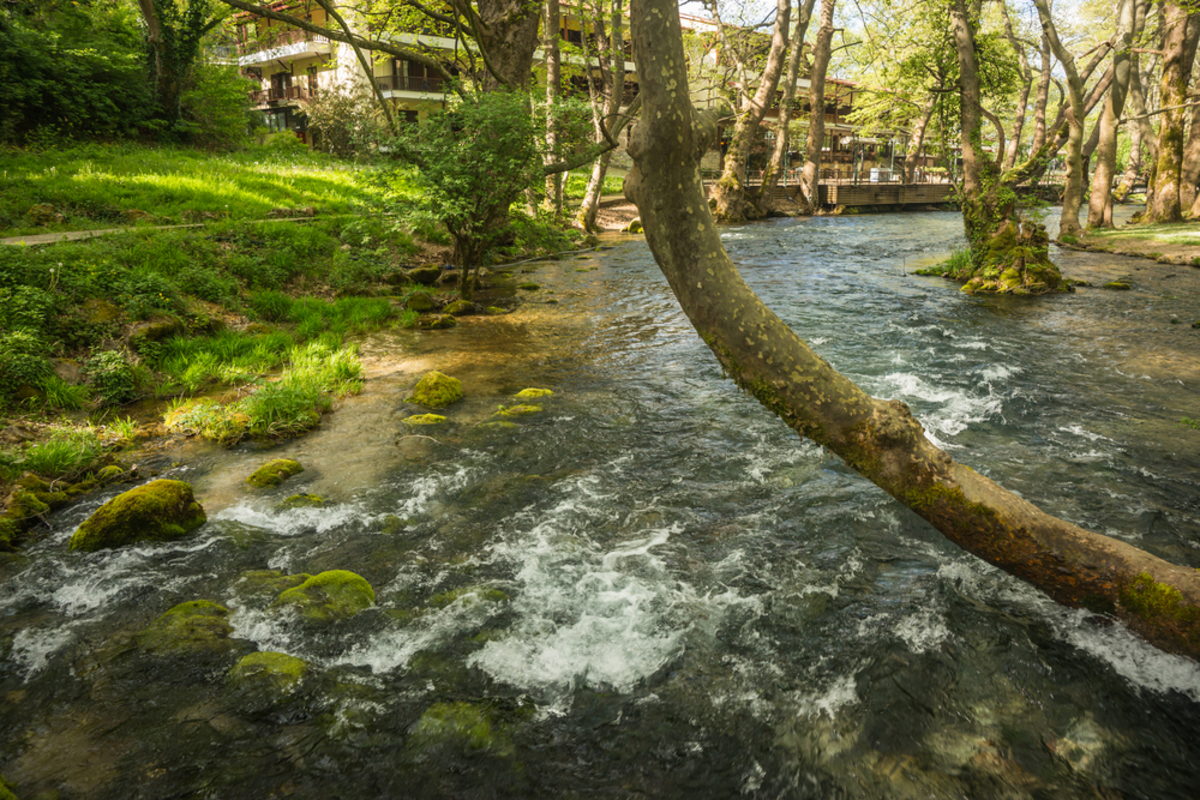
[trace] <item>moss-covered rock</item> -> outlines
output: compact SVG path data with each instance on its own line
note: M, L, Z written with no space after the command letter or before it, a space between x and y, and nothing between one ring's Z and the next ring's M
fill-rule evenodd
M277 504L274 508L275 511L283 511L300 508L318 508L332 505L332 501L319 495L303 493L290 496L283 501Z
M237 689L261 690L276 696L287 695L291 693L300 685L308 671L308 664L302 659L282 653L266 651L248 654L239 660L227 675L230 685Z
M450 703L436 703L427 709L412 730L411 746L421 749L434 745L451 745L472 751L488 751L495 755L510 755L513 749L511 740L506 732L494 725L491 716L486 708L463 702Z
M17 796L12 792L6 780L0 775L0 800L18 800Z
M446 422L447 418L443 415L431 414L423 414L413 415L404 419L403 422L407 425L416 427L421 426L437 425Z
M515 397L522 400L533 399L550 396L554 394L553 390L541 388L526 388L517 393Z
M638 234L643 233L643 226L640 217L636 217L630 221L622 230L627 233Z
M405 304L407 310L423 313L431 311L436 307L435 300L426 292L421 291L415 293L409 297Z
M476 305L469 301L460 299L452 302L447 305L443 308L444 313L456 316L465 316L477 313L478 309Z
M519 428L520 426L513 422L506 420L496 420L477 425L473 430L485 433L493 433L511 431Z
M125 471L119 466L114 463L104 467L95 474L98 480L105 482L112 482L120 479L125 475Z
M524 291L537 291L542 287L538 284L533 282L526 282L524 283L518 284L517 288Z
M304 467L294 460L278 458L268 462L256 470L253 474L246 478L246 483L256 488L268 488L278 486L286 479L304 471Z
M142 541L169 541L184 537L206 521L206 515L203 509L194 499L191 485L181 481L159 479L119 495L95 511L71 536L69 549L87 552L126 545Z
M375 597L373 589L365 579L355 573L344 570L331 570L312 576L299 585L281 593L275 603L275 607L297 607L305 619L316 622L327 622L351 617L374 604Z
M452 328L458 325L457 319L453 316L448 314L432 314L419 317L416 323L416 327L429 330L436 330Z
M520 404L510 407L502 407L494 414L507 417L520 416L524 416L539 413L543 410L541 406L533 404Z
M487 306L486 309L486 313L493 316L504 315L510 313L508 309L492 306Z
M181 655L193 652L210 652L228 649L230 645L229 636L233 629L227 619L229 612L225 607L207 600L196 600L179 604L170 609L135 637L136 644L143 649L155 653Z
M276 570L250 570L242 573L235 587L239 594L244 596L277 597L286 590L299 586L312 577L306 573L286 575Z
M440 267L433 265L427 265L408 271L406 274L407 278L412 282L424 285L434 285L439 281L442 275L442 271Z
M1113 290L1124 291L1131 290L1132 286L1128 283L1123 281L1113 281L1103 284L1103 288Z
M419 380L406 401L419 404L431 408L440 408L451 404L462 398L463 394L461 381L437 371L433 371L428 373Z

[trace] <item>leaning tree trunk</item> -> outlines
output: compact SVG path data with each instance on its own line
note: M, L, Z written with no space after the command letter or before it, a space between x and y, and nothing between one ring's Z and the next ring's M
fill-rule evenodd
M1032 89L1032 71L1028 61L1025 44L1016 37L1012 26L1007 4L1001 4L1001 9L1004 19L1006 37L1017 56L1021 79L1016 108L1014 113L1013 130L1003 162L1002 170L1008 170L1015 166L1018 155L1027 112L1029 95Z
M825 104L824 89L827 70L831 55L831 48L835 0L822 0L820 24L814 46L808 98L809 110L809 128L806 142L805 161L800 182L799 198L802 213L814 214L819 205L820 160L825 137L824 128Z
M759 217L757 206L748 201L746 165L751 148L767 109L775 95L777 84L784 65L784 54L787 48L791 0L777 0L776 16L767 61L760 78L759 85L753 96L745 98L738 112L721 176L713 187L712 197L715 202L717 218L723 221L736 222Z
M1116 170L1117 137L1120 117L1123 111L1131 72L1131 48L1133 39L1140 33L1134 29L1136 15L1133 0L1121 0L1118 16L1117 40L1114 52L1114 78L1098 127L1100 137L1096 155L1096 168L1093 178L1089 201L1088 228L1112 227L1113 183Z
M1166 110L1162 113L1157 147L1158 155L1155 169L1153 197L1149 199L1144 217L1144 221L1162 223L1183 221L1180 194L1184 142L1184 106L1188 99L1187 95L1200 27L1196 23L1195 14L1177 0L1164 0L1165 26L1160 104Z
M760 213L766 215L775 210L774 198L780 175L783 171L790 143L790 127L804 39L806 34L815 0L803 0L798 19L792 33L785 77L785 83L779 107L773 151L764 172L756 203Z
M636 164L626 183L628 196L639 206L649 246L687 316L731 378L798 433L826 447L962 547L1042 590L1061 603L1110 613L1163 649L1200 658L1200 578L1195 570L1173 565L1119 540L1089 532L1047 514L934 447L903 402L872 398L823 360L750 290L725 252L699 180L698 163L717 133L713 114L693 109L685 91L687 75L675 0L634 0L631 19L645 113L631 137L630 152Z
M1085 118L1083 82L1076 68L1074 58L1060 40L1049 10L1048 0L1035 0L1043 29L1067 77L1069 105L1067 117L1068 133L1065 158L1067 165L1067 173L1062 202L1062 212L1060 222L1060 236L1079 236L1082 232L1079 217L1082 200L1083 162L1083 134Z

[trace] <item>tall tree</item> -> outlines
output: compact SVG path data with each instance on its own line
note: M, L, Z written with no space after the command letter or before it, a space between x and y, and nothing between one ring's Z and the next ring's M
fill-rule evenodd
M747 180L746 165L752 144L757 136L761 122L775 95L777 84L784 65L791 15L790 0L776 0L775 17L768 55L755 90L751 95L749 86L742 86L741 98L721 175L713 188L712 198L715 202L717 217L724 221L742 221L760 216L757 206L750 202L747 193Z
M624 17L623 0L611 0L610 22L606 26L601 11L602 5L597 2L594 29L598 52L597 62L600 70L600 82L589 80L594 125L597 141L604 141L606 136L612 138L619 134L619 129L609 134L609 128L617 117L624 95L625 84L624 35ZM577 224L587 232L595 228L600 199L611 156L611 150L605 150L595 160L576 220Z
M1183 165L1185 108L1188 100L1188 89L1198 41L1200 37L1200 14L1192 10L1190 5L1179 0L1163 0L1163 53L1160 93L1162 111L1157 147L1158 155L1154 173L1153 195L1149 197L1144 220L1161 223L1182 221L1180 191Z
M759 213L768 214L773 210L775 190L781 174L786 167L786 160L790 144L790 130L796 89L803 52L803 46L815 0L803 0L791 36L786 70L784 76L784 87L781 94L772 152L764 171L756 202Z
M831 56L835 0L821 0L820 22L814 46L808 96L809 122L805 153L805 160L800 181L799 204L803 213L813 214L819 203L819 191L821 152L824 146L825 132L825 89L826 75Z
M634 0L631 22L646 114L631 136L630 151L635 163L625 187L642 214L649 246L688 318L729 375L746 391L801 435L825 446L962 547L1034 585L1064 604L1107 611L1162 648L1200 658L1200 578L1194 570L1173 565L1121 541L1089 532L1048 515L937 449L903 403L872 398L825 362L751 291L725 252L699 180L698 163L717 132L715 114L692 108L689 97L676 89L687 81L678 17L673 0Z
M1118 25L1113 56L1114 64L1114 78L1097 129L1099 136L1096 159L1097 163L1092 182L1088 212L1088 228L1112 227L1112 192L1116 169L1117 139L1120 118L1123 112L1132 69L1131 58L1132 43L1140 32L1135 29L1136 19L1135 0L1121 0L1118 9Z

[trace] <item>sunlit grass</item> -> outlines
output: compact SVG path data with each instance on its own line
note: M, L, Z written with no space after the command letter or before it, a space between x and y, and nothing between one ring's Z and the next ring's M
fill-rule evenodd
M1121 228L1088 230L1088 236L1108 240L1126 240L1151 239L1175 245L1200 246L1200 222L1184 222L1182 223L1125 226Z

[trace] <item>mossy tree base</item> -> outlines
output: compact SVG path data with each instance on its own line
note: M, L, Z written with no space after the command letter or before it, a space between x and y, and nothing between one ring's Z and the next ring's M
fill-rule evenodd
M995 232L973 251L970 267L959 272L950 272L945 275L963 283L962 291L973 294L996 294L1037 295L1070 291L1070 284L1064 280L1058 268L1050 259L1048 253L1049 239L1044 225L1027 221L1019 223L1010 219L1003 222Z

